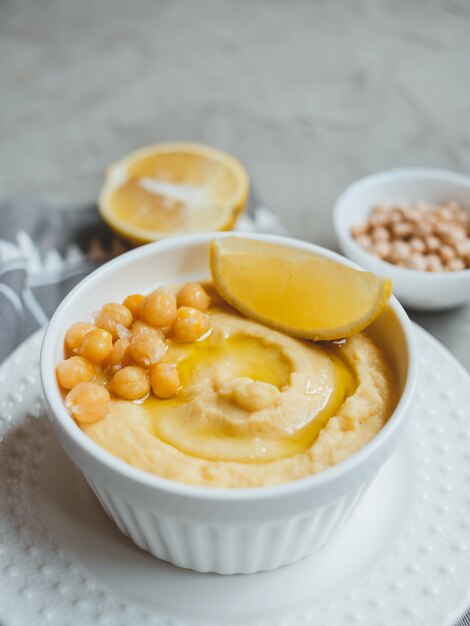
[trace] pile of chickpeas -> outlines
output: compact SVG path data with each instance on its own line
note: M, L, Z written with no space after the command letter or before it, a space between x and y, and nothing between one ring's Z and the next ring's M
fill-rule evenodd
M180 380L176 363L161 363L167 349L169 339L179 343L191 343L201 338L210 331L210 317L206 312L210 305L210 297L199 283L187 283L176 293L160 288L145 296L138 294L128 296L122 303L107 303L94 316L94 323L78 322L72 325L65 334L65 358L56 365L57 380L62 388L69 391L66 397L66 406L78 423L95 423L107 415L111 394L119 398L132 401L144 399L151 393L158 398L167 399L175 395L180 388Z
M432 272L458 271L470 268L470 215L458 202L449 201L434 205L419 203L407 205L393 205L380 204L373 208L367 223L351 228L351 234L360 245L368 251L383 260L409 269Z

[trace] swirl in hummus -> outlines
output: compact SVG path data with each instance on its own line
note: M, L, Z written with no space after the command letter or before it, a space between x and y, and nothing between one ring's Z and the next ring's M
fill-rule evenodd
M108 415L97 423L80 425L87 435L106 450L135 467L163 477L196 485L236 488L272 485L298 479L331 467L359 450L383 427L396 405L397 393L394 375L382 351L366 332L356 334L340 344L318 344L293 338L242 317L227 305L217 302L210 311L212 329L210 335L192 344L176 344L171 341L164 360L177 364L182 384L181 390L169 401L151 397L141 403L112 399Z

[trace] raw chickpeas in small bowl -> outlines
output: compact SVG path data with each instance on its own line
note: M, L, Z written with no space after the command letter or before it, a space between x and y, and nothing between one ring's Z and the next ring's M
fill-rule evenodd
M459 271L470 268L470 214L454 200L432 205L421 203L395 205L379 204L373 208L367 221L351 228L352 237L367 251L385 261L395 265L413 270L432 272L440 272Z
M211 303L210 297L200 283L186 283L176 291L159 287L146 296L139 294L130 294L120 303L106 303L94 314L92 322L82 321L72 324L65 333L64 344L64 357L56 366L57 381L66 394L65 402L68 410L78 423L91 423L101 420L106 416L111 395L124 400L141 402L150 394L161 399L170 399L181 388L177 364L164 361L169 342L190 343L205 337L210 330L210 316L206 313Z
M412 168L387 171L368 176L354 183L344 191L335 204L333 218L337 239L342 252L365 269L392 279L394 293L404 305L421 310L441 310L464 304L470 300L470 177L441 170Z

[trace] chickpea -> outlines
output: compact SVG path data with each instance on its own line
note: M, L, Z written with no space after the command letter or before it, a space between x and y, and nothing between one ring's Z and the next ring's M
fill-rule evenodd
M465 262L460 258L454 258L449 260L446 266L446 270L451 271L460 271L465 269Z
M137 319L133 324L131 328L132 338L138 335L145 334L149 335L156 336L164 340L165 336L162 330L149 325Z
M442 244L438 237L434 236L435 235L432 235L425 237L424 240L428 252L434 252L438 250Z
M420 222L422 218L422 212L418 209L412 205L408 209L406 213L407 220L411 221L414 226Z
M470 237L465 240L457 243L455 247L456 251L460 257L470 260Z
M455 214L455 218L459 224L463 226L467 226L470 222L470 213L463 209L459 209Z
M117 323L121 324L127 328L129 328L133 321L133 317L131 311L127 307L122 304L116 303L109 303L102 306L102 311L106 313L112 317L115 321Z
M108 406L110 399L109 393L104 387L92 382L81 382L66 396L66 406L73 416L78 422L91 424L105 418L108 412Z
M112 318L101 310L93 314L95 325L99 328L105 330L111 334L113 340L117 338L117 332L116 325Z
M130 355L137 365L145 367L150 367L160 361L163 357L167 347L163 340L156 334L141 333L134 336L133 337L130 343L129 350Z
M401 261L405 261L408 259L410 252L409 244L405 242L400 240L395 240L392 245L391 256L391 260L394 262Z
M352 237L356 239L360 236L369 234L370 229L370 225L368 223L360 225L354 226L351 229L351 233Z
M466 229L464 227L454 226L454 229L451 241L451 244L454 245L458 244L460 242L466 241L467 239Z
M150 388L147 371L143 368L136 366L126 366L114 374L109 384L110 391L121 398L128 400L136 400L144 398L149 392Z
M389 221L389 206L381 204L374 207L371 213L370 217L369 222L371 226L385 226Z
M433 231L433 225L427 221L425 221L422 219L416 226L414 230L414 235L418 237L422 237L425 238L431 235Z
M409 242L410 246L410 250L413 252L420 253L424 253L426 249L426 245L424 241L419 237L412 237Z
M446 209L448 211L453 215L458 214L461 209L459 203L453 200L449 200L440 204L441 207Z
M372 229L371 235L374 243L374 244L380 242L386 241L387 243L390 239L390 233L388 229L386 227L382 226L377 226Z
M465 235L464 230L460 228L448 223L441 223L436 230L441 240L446 243L453 246L464 239L465 239Z
M150 372L150 382L152 390L155 396L162 399L167 399L173 397L180 387L180 381L178 369L175 364L167 363L159 363L152 368Z
M452 221L454 217L454 213L451 209L447 208L445 204L442 204L438 209L438 215L441 220L450 221Z
M92 363L86 359L80 356L73 356L65 360L59 362L56 367L56 374L59 384L66 389L71 389L82 382L89 382L93 380L96 374L95 369Z
M404 207L399 206L395 206L390 210L389 217L389 221L392 225L395 224L402 222L404 218Z
M410 269L420 271L426 271L427 263L425 257L421 253L415 252L411 252L409 259L405 262L404 266Z
M141 304L145 298L142 294L134 294L126 297L124 301L123 300L123 305L129 309L132 315L135 320L139 319L140 315L140 310Z
M455 249L451 246L445 244L443 245L442 245L438 251L439 256L441 260L444 264L448 263L451 259L455 258L456 254L456 253Z
M99 328L89 331L84 337L80 351L83 356L94 363L100 363L110 355L113 349L113 342L111 333L103 329Z
M383 259L388 259L392 251L392 244L388 241L377 241L370 250L370 251L377 256Z
M413 234L414 230L412 223L408 221L396 223L392 226L392 232L394 237L400 239L405 239Z
M370 249L372 246L372 241L370 236L368 235L361 235L356 238L357 243L362 247L366 249Z
M103 363L104 366L112 370L117 370L127 365L130 365L132 361L129 352L130 341L125 338L121 338L116 341L110 354Z
M188 307L180 307L177 312L177 317L172 328L172 334L175 341L185 343L195 341L204 335L210 328L210 316L194 308Z
M187 283L180 289L176 295L177 304L178 308L183 306L192 307L201 311L205 311L209 308L211 301L210 297L199 283Z
M156 327L163 327L171 325L175 321L177 308L175 294L163 291L161 288L154 291L145 298L141 305L140 317L145 322Z
M427 271L432 272L440 272L444 270L442 262L440 258L437 254L431 253L433 254L423 255L426 262L426 267Z
M108 331L112 335L113 341L120 337L119 327L128 328L130 327L133 321L133 317L131 311L123 305L116 303L108 303L102 307L101 311L97 312L94 317L96 326Z
M89 323L81 322L77 322L70 327L67 331L65 335L65 347L71 351L78 351L82 344L84 336L91 330L96 328L93 324Z

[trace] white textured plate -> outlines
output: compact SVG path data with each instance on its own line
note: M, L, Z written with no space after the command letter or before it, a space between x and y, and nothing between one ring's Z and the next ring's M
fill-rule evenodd
M344 531L319 553L296 564L272 572L228 577L185 571L159 561L133 545L107 518L83 479L58 446L46 419L38 375L39 333L27 341L0 367L0 626L46 625L76 626L96 624L154 626L224 625L289 626L311 624L338 626L358 624L392 626L453 624L469 600L470 574L470 377L446 350L426 332L416 327L423 362L410 432L380 474Z

